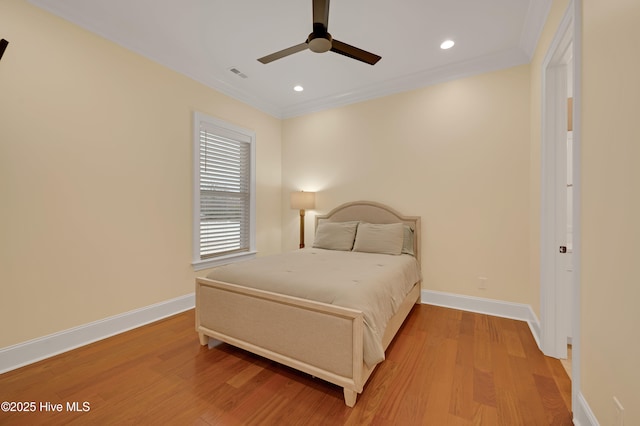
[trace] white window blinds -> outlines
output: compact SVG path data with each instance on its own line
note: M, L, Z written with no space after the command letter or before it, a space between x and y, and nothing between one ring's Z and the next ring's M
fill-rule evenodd
M196 121L198 136L198 173L197 177L198 215L199 226L197 234L198 244L198 255L195 262L252 251L252 234L253 160L253 133L238 131L228 126L222 126L218 120L204 119L202 115L197 115Z

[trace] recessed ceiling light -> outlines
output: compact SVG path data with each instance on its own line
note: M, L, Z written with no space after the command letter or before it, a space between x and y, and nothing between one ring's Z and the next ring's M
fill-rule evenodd
M449 49L454 46L455 42L451 40L447 40L441 43L440 48L444 50Z
M303 86L297 85L293 88L294 90L295 91L300 92L304 90Z

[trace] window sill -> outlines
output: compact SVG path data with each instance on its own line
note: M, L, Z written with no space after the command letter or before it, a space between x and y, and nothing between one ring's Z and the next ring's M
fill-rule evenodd
M228 255L205 260L200 260L192 262L192 264L194 271L198 271L212 268L223 265L252 259L256 257L256 251L249 251L251 252L246 252Z

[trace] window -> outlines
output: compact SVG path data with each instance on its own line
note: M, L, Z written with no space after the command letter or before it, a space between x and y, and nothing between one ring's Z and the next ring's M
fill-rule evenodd
M255 256L255 133L197 112L194 116L194 193L193 264L195 271Z

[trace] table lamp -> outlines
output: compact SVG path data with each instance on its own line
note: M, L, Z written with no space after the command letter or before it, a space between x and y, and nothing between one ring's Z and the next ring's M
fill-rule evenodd
M291 209L299 209L300 213L300 243L299 248L305 248L304 239L304 223L305 209L311 209L315 208L315 192L310 192L299 191L297 192L292 192L290 199Z

